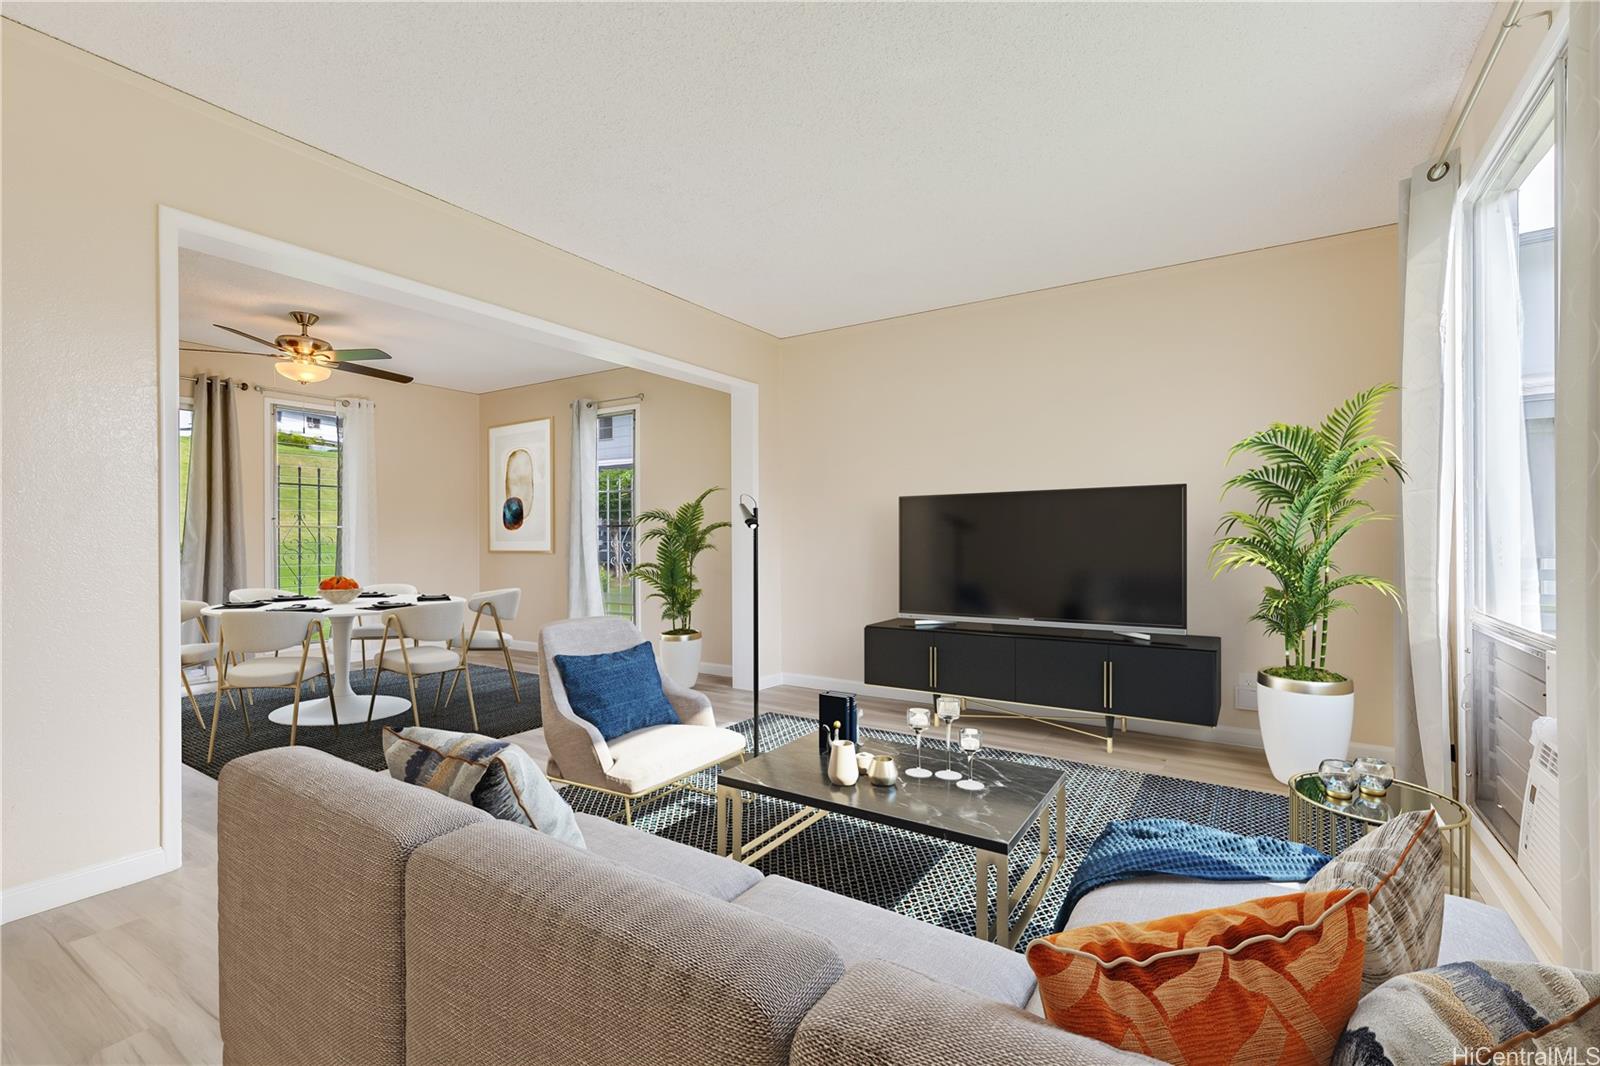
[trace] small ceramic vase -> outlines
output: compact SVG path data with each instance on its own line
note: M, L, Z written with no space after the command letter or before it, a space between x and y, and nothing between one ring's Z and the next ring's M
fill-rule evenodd
M890 756L877 756L872 762L869 776L872 784L882 787L887 787L895 784L899 775L895 760Z
M870 774L872 767L878 756L864 750L857 749L856 758L859 772L862 774Z
M830 782L845 787L855 786L859 778L859 768L856 757L855 744L846 740L836 740L831 743L828 770Z

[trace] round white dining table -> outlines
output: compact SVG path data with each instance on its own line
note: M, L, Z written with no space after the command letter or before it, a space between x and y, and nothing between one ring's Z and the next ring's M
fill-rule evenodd
M387 595L379 599L356 599L347 604L333 604L320 599L296 601L314 607L327 607L327 611L290 611L310 619L322 619L329 623L328 645L334 698L337 703L339 725L366 722L372 694L355 692L349 683L352 630L358 618L385 614L394 607L380 608L374 604L415 603L417 596ZM327 696L300 701L298 726L334 726L334 711ZM407 698L379 694L372 708L371 718L375 721L405 713L412 706ZM293 604L269 603L255 608L209 607L202 613L210 617L218 617L240 610L266 611L284 610ZM295 708L292 701L272 709L268 716L272 721L286 725L291 723ZM452 602L465 602L463 597L450 596ZM308 667L306 681L315 680Z

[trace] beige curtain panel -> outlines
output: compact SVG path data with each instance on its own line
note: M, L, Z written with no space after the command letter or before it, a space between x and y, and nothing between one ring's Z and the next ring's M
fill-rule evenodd
M191 451L184 526L180 552L180 579L183 598L216 603L224 602L230 589L246 585L243 537L243 510L238 437L237 393L231 380L200 374L194 382Z

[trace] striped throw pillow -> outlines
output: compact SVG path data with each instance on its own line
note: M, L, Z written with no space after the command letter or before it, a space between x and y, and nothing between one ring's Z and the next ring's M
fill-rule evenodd
M1363 994L1394 977L1433 967L1438 961L1446 886L1442 836L1432 809L1405 813L1380 826L1325 865L1305 884L1306 891L1327 891L1340 887L1364 889L1369 897L1368 935L1363 975Z
M1113 923L1069 929L1031 942L1026 956L1037 977L1046 1018L1062 1028L1170 1063L1230 1063L1290 1066L1325 1066L1359 998L1368 901L1362 890L1340 889L1329 892L1301 892L1135 924Z

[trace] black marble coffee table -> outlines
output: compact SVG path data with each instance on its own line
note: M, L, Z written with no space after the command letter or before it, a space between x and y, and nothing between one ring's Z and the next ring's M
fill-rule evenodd
M975 907L977 936L1013 947L1060 869L1065 852L1064 770L978 756L975 778L988 786L982 791L966 791L938 778L916 779L904 777L904 770L917 764L914 745L874 740L863 745L870 753L893 756L902 775L894 786L877 787L863 774L857 784L848 788L831 784L815 736L807 736L720 772L718 787L717 840L718 852L750 865L828 814L843 814L975 848ZM743 839L743 810L746 792L801 804L803 809L751 840ZM1013 852L1034 823L1039 826L1039 852L1014 889L1010 886L1009 863ZM990 926L990 871L994 871L996 928ZM925 766L940 768L943 756L924 750ZM1055 848L1049 848L1049 814L1055 809ZM1025 907L1014 921L1010 915L1019 902Z

